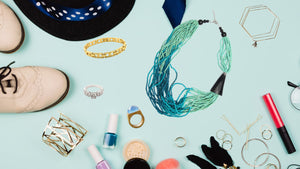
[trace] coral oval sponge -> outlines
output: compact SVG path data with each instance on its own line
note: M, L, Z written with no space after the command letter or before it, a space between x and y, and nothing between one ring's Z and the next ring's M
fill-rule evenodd
M156 167L155 169L180 169L180 165L179 162L175 159L168 159L161 161Z

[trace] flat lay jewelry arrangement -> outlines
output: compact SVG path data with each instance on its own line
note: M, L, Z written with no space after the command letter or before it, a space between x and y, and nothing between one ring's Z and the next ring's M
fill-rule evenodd
M29 37L32 44L37 43L30 36L36 35L31 26L37 26L45 36L49 36L58 42L69 42L68 47L80 45L81 49L75 50L81 55L98 58L101 63L90 63L89 67L77 66L74 61L68 63L85 75L79 77L62 64L52 64L58 68L39 66L26 66L12 67L21 62L3 62L4 66L0 68L0 115L6 120L18 115L18 120L13 127L19 127L19 121L29 114L31 124L38 125L37 117L49 116L45 113L28 113L46 111L53 112L50 108L71 109L72 119L61 112L59 118L51 117L42 133L43 146L50 147L59 153L58 157L67 157L66 163L75 159L81 159L80 163L87 165L81 156L88 156L92 165L96 165L96 169L106 169L119 168L120 160L124 169L181 169L190 168L213 169L222 168L227 169L254 168L279 169L283 168L292 169L300 169L298 156L295 152L298 145L293 126L286 127L284 121L289 121L288 116L280 109L280 114L275 103L281 108L286 103L279 100L288 100L291 110L300 110L300 86L289 81L286 84L292 88L290 95L286 92L285 98L280 97L274 88L274 94L267 93L256 97L260 104L259 111L265 111L254 117L244 116L245 109L251 109L239 103L253 104L248 93L255 92L249 82L239 81L238 73L251 68L257 78L271 73L266 70L257 74L257 66L242 56L249 53L254 56L250 59L255 60L263 53L259 50L255 55L245 48L238 49L238 43L244 41L235 29L229 28L233 46L227 34L217 21L214 12L214 19L189 20L189 15L184 15L188 9L189 0L164 0L160 9L164 16L156 25L163 37L171 29L171 33L156 51L153 64L148 62L155 53L143 50L151 48L150 40L145 34L153 36L151 40L157 44L162 43L156 39L161 37L152 33L152 30L143 30L148 26L137 20L117 26L130 15L141 17L139 11L134 9L136 0L15 0L7 3L0 1L0 54L6 55L25 54L31 45L23 45ZM204 76L194 71L191 77L201 80L201 83L212 86L208 92L188 85L190 81L183 82L179 71L190 67L190 61L186 59L179 63L186 67L175 65L173 60L180 52L184 54L186 46L192 45L196 31L215 27L218 31L217 36L211 36L215 39L220 39L219 44L207 45L216 51L216 72L206 70ZM239 22L243 30L254 42L253 46L257 47L259 42L277 38L281 19L267 5L253 5L245 8ZM245 62L241 71L241 65L237 64L237 69L230 75L232 97L226 96L215 104L217 97L222 96L226 78L232 67L232 46L238 53L237 59ZM135 32L138 42L146 48L126 44L132 44L132 32L126 29L126 40L109 35L119 33L121 29L117 28L110 32L115 27L121 27L128 24L133 28L138 27L140 32ZM199 67L208 63L208 57L215 57L207 54L204 49L209 47L198 46L198 48L188 50L199 59ZM92 79L101 80L105 84L115 84L105 86L106 91L104 96L104 87L98 84L89 84L78 90L76 84ZM6 162L12 164L9 153L5 147L0 147L1 166ZM99 52L92 51L102 45L120 45L118 47ZM123 64L133 73L127 75L116 75ZM129 84L139 85L142 91L146 91L142 97L132 97L140 93L140 88L124 88ZM141 60L134 60L128 57L130 50L140 55ZM234 85L237 81L244 86L244 91L233 91ZM40 133L35 133L35 130L27 130L27 140L32 133L37 135L33 140L40 139ZM19 145L9 149L13 151L28 146L22 144L22 140L17 140ZM79 93L83 100L76 99L75 106L67 96L74 97ZM287 31L286 24L289 18L281 16L285 11L278 11ZM25 158L34 168L33 162L34 156L26 152L29 158ZM44 53L62 52L46 47ZM14 129L9 126L2 129L15 134ZM115 59L119 61L115 67L108 62ZM48 157L52 154L44 151L39 155ZM230 24L230 18L223 17L224 23ZM202 114L190 114L200 110L206 111ZM144 79L133 74L142 72ZM234 106L240 108L241 112L225 112L235 111ZM289 158L283 158L283 155L295 153ZM209 76L217 81L204 81ZM210 144L196 142L195 138L209 143ZM145 88L139 83L142 79L146 84ZM21 21L25 17L33 23ZM14 153L14 160L20 160L18 156ZM82 57L83 60L93 61L93 59ZM275 45L271 52L278 52ZM279 139L281 146L274 146ZM289 50L286 56L296 51ZM113 57L122 53L122 58ZM209 111L214 119L206 115ZM98 106L96 113L92 106ZM31 146L39 146L33 141ZM200 148L202 152L195 151L189 152ZM142 65L141 61L145 61L146 67ZM93 104L86 107L85 102ZM196 119L198 124L190 123ZM54 162L51 167L58 168ZM0 138L5 142L8 137ZM99 37L107 32L106 37ZM270 63L263 65L272 67ZM274 81L270 75L270 83ZM171 157L165 156L171 152ZM221 115L221 119L214 118ZM119 88L113 87L116 83ZM274 124L269 123L271 118ZM102 65L109 66L104 69ZM11 144L15 141L12 137ZM79 104L81 110L77 109ZM148 12L145 7L144 12ZM121 96L126 95L125 99Z

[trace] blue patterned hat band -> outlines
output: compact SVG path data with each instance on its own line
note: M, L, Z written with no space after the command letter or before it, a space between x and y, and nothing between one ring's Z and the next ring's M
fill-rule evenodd
M95 0L94 2L87 6L82 8L75 8L65 7L54 3L49 0L30 0L40 11L54 19L61 21L84 21L92 19L106 12L111 6L112 0Z

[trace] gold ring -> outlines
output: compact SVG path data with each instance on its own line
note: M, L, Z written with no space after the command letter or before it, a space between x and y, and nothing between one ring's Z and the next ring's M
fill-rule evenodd
M129 106L127 117L128 115L128 122L131 127L136 128L140 128L144 123L145 119L140 109L136 106L131 106L130 108ZM137 124L132 124L131 122L131 118L135 115L140 115L141 117L141 121Z
M106 58L111 57L117 55L121 53L126 50L127 45L125 41L123 39L117 38L107 37L109 38L103 38L92 41L88 43L84 46L84 51L86 54L87 55L94 58ZM97 44L103 43L106 42L114 42L124 44L121 47L115 50L109 52L101 53L97 53L91 52L87 50L88 48Z
M263 139L268 140L270 140L271 139L273 135L271 130L269 129L265 129L264 131L263 129L262 135ZM270 133L270 136L268 137L267 138L265 133L267 132Z
M183 137L177 137L174 141L175 145L180 148L184 147L186 144L186 139Z
M233 138L231 134L226 133L223 137L223 141L228 141L232 142L233 140ZM226 136L230 136L230 140L226 139Z
M225 140L222 144L222 148L228 151L232 149L232 142L228 140ZM228 144L229 142L230 147L229 148L225 148L224 146L226 142Z
M216 136L219 140L223 140L225 137L226 132L223 130L221 129L216 132ZM222 132L223 134L221 138L219 136L220 134L218 133Z

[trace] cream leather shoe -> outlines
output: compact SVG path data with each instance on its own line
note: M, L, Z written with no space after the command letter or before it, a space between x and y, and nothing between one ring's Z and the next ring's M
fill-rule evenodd
M66 74L56 69L45 67L29 66L17 68L10 68L10 65L14 63L14 62L5 67L0 68L0 113L11 113L32 112L44 110L53 106L57 104L63 100L67 94L69 90L69 82L68 78Z
M2 2L0 0L0 52L7 53L11 53L17 51L21 46L24 40L25 35L23 27L19 19L15 13L13 12L11 8L10 8Z

